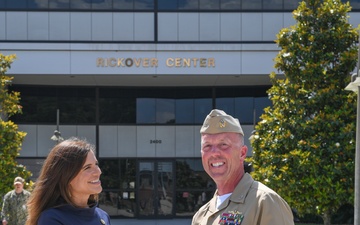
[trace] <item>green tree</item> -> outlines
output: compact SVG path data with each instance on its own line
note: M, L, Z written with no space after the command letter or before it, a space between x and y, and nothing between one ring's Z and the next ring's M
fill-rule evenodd
M254 152L253 162L254 166L254 177L262 181L278 192L287 200L291 207L297 209L300 215L310 214L322 216L325 225L331 224L331 216L342 205L348 203L353 204L354 196L354 165L356 122L356 95L343 89L350 83L350 73L356 67L357 51L356 42L358 38L357 30L348 23L348 13L351 9L349 3L343 3L339 0L304 0L293 13L296 22L294 26L282 29L277 36L276 42L281 50L275 59L275 67L284 77L277 76L274 72L269 75L273 86L268 90L269 98L272 102L272 106L265 109L260 121L255 127L255 132L250 139Z
M1 180L0 185L0 208L2 205L2 196L15 187L13 185L15 176L20 176L26 179L32 175L24 166L20 165L16 162L16 157L19 156L19 152L21 149L22 142L26 134L18 130L18 126L11 121L10 119L12 115L22 112L19 104L20 100L20 93L7 90L13 78L5 75L11 64L15 58L15 55L4 56L3 54L0 54L0 82L1 80L0 89L0 176Z

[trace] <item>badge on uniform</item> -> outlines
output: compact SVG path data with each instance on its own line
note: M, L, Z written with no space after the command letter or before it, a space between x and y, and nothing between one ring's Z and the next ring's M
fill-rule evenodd
M222 213L222 214L220 218L219 224L222 225L241 225L242 221L243 221L244 215L241 214L243 213L236 211L232 211L234 212Z

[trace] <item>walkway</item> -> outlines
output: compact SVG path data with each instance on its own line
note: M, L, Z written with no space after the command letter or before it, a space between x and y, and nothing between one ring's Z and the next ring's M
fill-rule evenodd
M190 225L191 223L191 219L171 219L155 220L157 219L151 220L132 219L111 219L111 225L170 225L168 224L175 225Z

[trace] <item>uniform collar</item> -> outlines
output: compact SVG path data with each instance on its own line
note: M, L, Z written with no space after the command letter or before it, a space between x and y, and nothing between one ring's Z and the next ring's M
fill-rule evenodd
M216 202L218 190L217 189L214 195L214 196L210 201L208 205L208 211L212 213L214 213L223 209L227 207L228 206L230 201L242 204L245 202L245 199L254 181L250 174L246 173L245 173L240 181L237 185L231 196L225 201L220 205L219 209L216 208Z

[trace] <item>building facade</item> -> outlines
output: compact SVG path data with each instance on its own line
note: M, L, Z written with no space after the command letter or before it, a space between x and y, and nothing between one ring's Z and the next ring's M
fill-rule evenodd
M239 118L244 130L246 143L249 147L248 157L253 154L248 139L264 108L270 105L266 91L270 86L269 75L274 69L274 59L279 50L274 41L280 29L295 24L292 13L300 1L292 0L15 0L0 0L0 50L3 55L15 54L17 58L7 74L14 77L11 89L20 92L23 114L14 116L12 120L19 124L19 129L27 133L18 160L34 173L32 179L36 180L43 161L56 142L51 139L55 130L59 130L63 138L74 136L85 138L96 145L98 158L103 172L102 181L104 190L100 197L100 206L113 217L136 218L160 218L191 217L198 208L211 197L216 187L203 170L200 155L200 127L207 114L214 108L219 108ZM348 21L356 27L359 20L360 1L350 1L353 8Z

